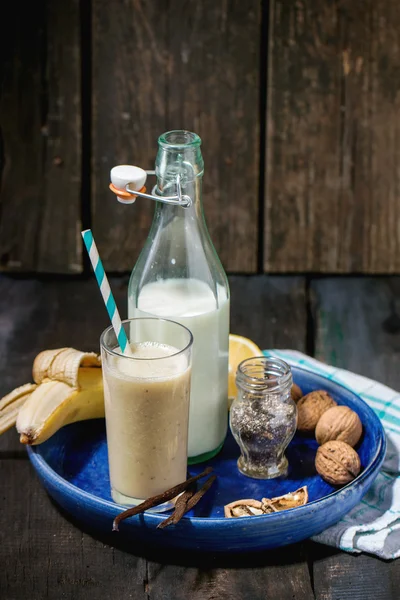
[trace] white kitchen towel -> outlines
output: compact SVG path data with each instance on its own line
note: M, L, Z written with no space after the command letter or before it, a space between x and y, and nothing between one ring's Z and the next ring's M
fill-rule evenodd
M277 356L290 364L324 376L344 386L358 394L375 412L382 422L387 437L387 452L381 471L368 492L357 506L340 521L312 539L318 542L333 546L352 553L367 552L385 559L393 559L400 556L400 394L380 383L339 368L326 365L299 352L290 350L264 351L267 356Z

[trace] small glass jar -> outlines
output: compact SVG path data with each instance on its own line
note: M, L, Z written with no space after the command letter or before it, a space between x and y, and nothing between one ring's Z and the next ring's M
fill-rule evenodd
M291 370L288 364L277 358L258 357L245 360L239 365L236 377L238 393L232 404L230 412L230 425L232 433L241 450L241 455L238 460L238 467L241 473L247 476L260 479L268 479L277 477L287 474L288 462L284 452L295 434L297 423L297 407L291 396L292 378Z

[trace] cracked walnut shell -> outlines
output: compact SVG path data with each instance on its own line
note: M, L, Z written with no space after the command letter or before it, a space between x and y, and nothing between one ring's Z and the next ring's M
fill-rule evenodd
M308 490L306 485L294 491L278 497L270 498L272 499L264 498L262 500L262 505L264 512L268 513L271 512L277 512L305 505L308 501Z
M357 444L361 437L362 433L362 424L357 414L347 406L337 406L329 409L322 415L317 424L315 434L318 444L322 445L327 442L333 440L343 441L353 447Z
M259 515L264 514L261 502L253 499L240 499L242 500L237 500L225 505L224 510L225 517L230 518L236 517L255 516Z
M360 459L356 451L350 446L344 442L336 440L327 442L318 448L315 461L315 466L318 473L324 480L333 485L345 485L357 477L361 469Z
M243 499L234 501L224 506L224 511L225 517L230 518L238 517L255 516L263 514L274 513L304 505L308 502L308 494L307 485L294 491L278 497L270 498L263 498L261 502L253 499Z
M337 405L333 399L326 391L318 390L319 391L314 391L308 394L299 400L297 404L298 414L298 421L297 428L300 432L307 433L313 433L319 420L327 410Z

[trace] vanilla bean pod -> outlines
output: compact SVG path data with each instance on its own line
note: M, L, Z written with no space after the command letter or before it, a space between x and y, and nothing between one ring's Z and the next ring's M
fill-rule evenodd
M177 510L157 527L163 528L171 524L177 524L187 512L189 512L201 499L204 495L210 488L216 479L216 475L212 475L197 492L190 496L187 501L186 504L182 504L179 510Z
M190 511L201 499L204 495L210 488L218 476L212 475L196 493L188 500L184 514ZM173 522L175 525L182 517L178 519L174 519Z
M137 506L128 509L117 515L113 522L113 531L118 531L119 524L122 520L141 513L155 506L162 504L167 501L172 499L185 490L193 483L209 474L212 470L212 467L207 467L203 472L198 475L194 476L166 491L153 497L149 498Z
M187 502L194 494L196 490L194 483L178 497L176 502L174 512L166 519L161 522L156 528L163 529L172 523L176 515L179 515L183 516L185 514Z

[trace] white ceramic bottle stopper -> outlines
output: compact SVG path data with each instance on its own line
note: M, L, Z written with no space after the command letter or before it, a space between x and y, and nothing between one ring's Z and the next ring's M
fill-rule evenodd
M126 190L126 185L130 183L130 188L139 191L142 189L145 184L147 177L146 171L139 167L130 165L119 165L112 168L110 172L111 183L112 183L114 187L124 193L120 196L117 196L118 201L125 204L130 204L135 202L136 197L129 194Z

